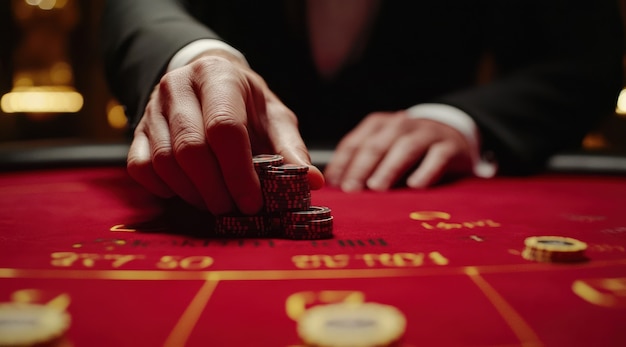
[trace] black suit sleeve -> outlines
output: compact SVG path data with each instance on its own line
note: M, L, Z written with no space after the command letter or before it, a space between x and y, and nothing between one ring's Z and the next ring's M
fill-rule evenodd
M540 167L548 156L557 151L580 146L582 138L598 121L614 112L617 94L622 85L622 63L623 47L622 28L616 0L597 0L589 1L569 0L511 1L493 1L491 20L484 25L497 70L497 77L492 83L447 95L438 101L456 106L473 116L481 131L484 149L493 150L504 171L520 171Z
M200 23L188 13L187 9L182 1L168 0L107 0L102 19L102 41L107 79L114 94L126 108L126 112L134 127L142 115L152 89L165 70L170 59L180 48L193 41L205 38L217 38L216 34Z

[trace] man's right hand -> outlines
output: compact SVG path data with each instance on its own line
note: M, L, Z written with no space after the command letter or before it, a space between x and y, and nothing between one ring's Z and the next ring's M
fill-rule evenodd
M322 173L311 165L307 150L298 130L296 117L269 89L264 80L244 63L226 53L220 51L206 53L185 66L166 73L153 91L142 118L135 130L127 161L128 173L137 181L154 194L163 197L171 197L177 195L192 205L215 214L222 214L237 210L249 214L258 213L263 203L259 180L252 164L252 155L264 153L282 155L287 163L310 165L309 177L311 188L318 189L325 183Z

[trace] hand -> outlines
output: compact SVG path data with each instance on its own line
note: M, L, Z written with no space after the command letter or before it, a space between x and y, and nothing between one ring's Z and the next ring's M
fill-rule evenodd
M208 53L185 66L167 73L154 89L143 115L134 133L134 138L128 153L127 166L129 175L154 194L163 197L179 196L187 202L201 209L207 209L214 214L223 214L238 208L242 213L252 214L258 212L263 204L260 183L252 163L252 155L263 153L282 155L287 163L310 165L309 179L312 189L320 188L324 182L321 172L311 165L307 150L298 132L296 117L269 89L263 79L235 57L219 51L219 56Z
M342 139L325 171L326 179L331 185L338 186L345 191L357 191L367 188L378 191L384 191L389 189L417 165L417 169L410 173L406 181L406 185L413 188L425 188L437 182L446 172L464 174L471 173L471 165L470 148L463 135L453 128L438 122L426 119L410 119L405 111L395 112L381 112L370 114L358 126Z

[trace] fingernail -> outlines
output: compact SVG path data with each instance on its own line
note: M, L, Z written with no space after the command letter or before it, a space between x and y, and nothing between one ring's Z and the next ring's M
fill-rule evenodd
M312 166L311 165L311 169L309 171L308 177L311 189L316 190L322 188L325 184L325 178L323 174L316 167Z
M376 177L369 178L366 184L369 189L379 191L386 190L386 188L381 180Z
M364 188L363 187L361 183L355 180L346 180L348 181L344 181L341 185L341 189L345 192L355 192L360 191Z
M407 182L407 186L414 189L421 189L425 188L425 186L423 182L420 178L416 178L412 179L408 179Z

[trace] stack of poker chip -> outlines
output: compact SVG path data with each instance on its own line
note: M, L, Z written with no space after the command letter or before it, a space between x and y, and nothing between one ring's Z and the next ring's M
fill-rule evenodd
M311 206L311 194L307 175L308 171L308 166L288 164L284 164L276 166L269 166L265 167L261 170L259 175L264 199L264 204L265 212L270 213L278 213L282 212L306 210Z
M232 214L217 216L215 229L216 235L231 237L271 237L306 240L333 238L333 218L329 207L311 206L311 194L308 179L308 166L291 164L283 164L283 156L263 154L253 157L253 163L260 180L264 202L264 206L262 212L256 215Z
M525 248L522 254L523 258L533 261L542 262L578 262L586 260L585 251L587 248L587 244L581 241L572 238L559 236L533 236L525 239Z

